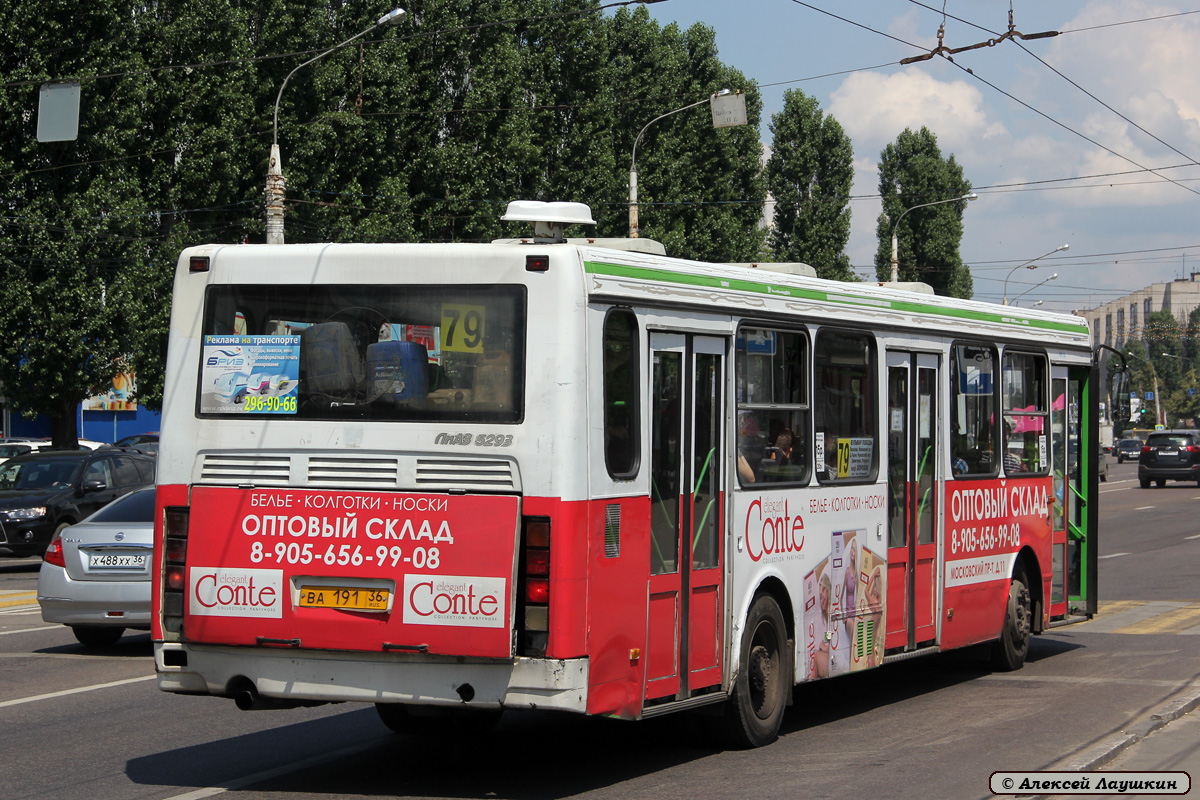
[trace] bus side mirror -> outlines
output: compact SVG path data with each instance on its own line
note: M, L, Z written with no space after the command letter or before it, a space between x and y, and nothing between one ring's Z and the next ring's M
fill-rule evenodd
M1110 391L1109 404L1110 413L1112 421L1118 423L1124 423L1129 421L1132 415L1129 389L1131 381L1130 373L1126 370L1113 373L1109 377L1109 387Z

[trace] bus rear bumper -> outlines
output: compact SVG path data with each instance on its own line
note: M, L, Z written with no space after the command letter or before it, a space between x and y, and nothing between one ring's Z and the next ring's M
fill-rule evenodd
M155 641L155 664L160 691L229 697L251 684L260 696L286 701L401 703L407 704L550 709L585 713L587 708L588 659L536 659L519 657L507 660L471 660L449 657L281 649L207 646Z

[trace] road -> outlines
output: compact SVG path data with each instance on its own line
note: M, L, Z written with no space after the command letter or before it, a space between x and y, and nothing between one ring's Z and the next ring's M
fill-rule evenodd
M876 797L899 798L987 798L990 772L1060 768L1167 703L1200 688L1200 606L1200 539L1193 521L1200 510L1200 488L1181 484L1141 491L1133 479L1136 465L1111 463L1110 482L1101 485L1101 615L1090 623L1059 628L1034 640L1026 668L1014 674L989 673L971 651L907 662L798 688L778 743L756 751L724 751L711 745L696 717L678 716L637 723L526 713L509 714L488 738L470 741L434 741L389 733L369 707L350 705L284 711L238 712L230 701L162 694L155 689L149 636L129 634L108 651L87 652L64 627L46 625L26 598L36 587L37 561L0 561L0 730L6 732L0 798L177 798L198 798L231 793L245 799L401 797L464 798L764 798Z

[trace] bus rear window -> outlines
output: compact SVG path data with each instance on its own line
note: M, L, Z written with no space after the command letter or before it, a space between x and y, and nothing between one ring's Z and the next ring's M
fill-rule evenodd
M201 416L289 416L307 419L449 420L510 423L522 420L525 353L525 291L519 286L405 285L238 285L209 287L206 298L197 410Z

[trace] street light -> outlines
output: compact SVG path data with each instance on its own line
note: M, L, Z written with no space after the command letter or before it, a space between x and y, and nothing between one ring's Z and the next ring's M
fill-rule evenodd
M1013 304L1015 305L1017 299L1050 281L1055 280L1059 277L1058 273L1053 273L1052 275L1040 282L1032 286L1028 289L1013 298Z
M629 177L629 229L628 238L638 238L639 228L638 222L636 156L637 146L646 130L654 123L670 116L695 107L707 102L715 106L717 98L734 95L734 91L727 88L719 91L702 100L684 106L668 112L653 119L644 126L636 137L632 150L631 165ZM747 124L744 111L744 100L740 108L740 116L737 112L727 121L722 124L718 124L714 113L714 127L726 127L743 125ZM735 97L744 97L739 89Z
M904 210L897 218L894 225L891 240L891 282L895 283L899 281L898 268L898 225L905 215L910 211L920 208L954 202L963 201L972 201L978 198L976 193L972 192L962 196L916 205Z
M1045 258L1055 253L1069 249L1069 244L1064 244L1047 253L1021 264L1014 268L1006 275L1004 287L1004 295L1003 304L1008 306L1007 285L1009 279L1013 273L1022 268L1027 268L1031 270L1036 269L1038 265L1035 262L1043 258Z
M1153 378L1155 409L1155 424L1163 424L1162 412L1159 395L1157 373L1154 363L1147 358L1139 356L1132 352L1128 352L1123 355L1135 358L1147 364L1151 372Z
M266 185L266 240L268 244L284 244L284 226L283 201L285 182L281 169L281 158L277 140L279 104L285 87L292 76L300 69L346 46L382 25L388 25L398 21L406 12L399 8L395 8L378 19L374 24L357 34L297 66L285 78L278 92L274 110L273 133L273 143L271 148Z

